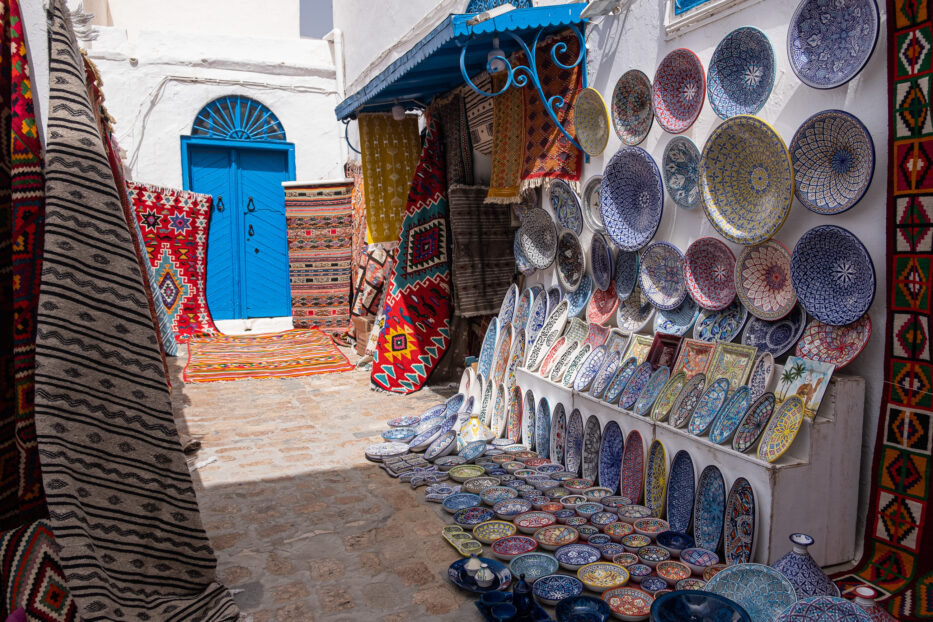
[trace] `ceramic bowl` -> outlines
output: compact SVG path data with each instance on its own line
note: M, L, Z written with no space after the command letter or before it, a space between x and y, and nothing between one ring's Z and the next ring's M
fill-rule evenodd
M623 537L621 540L621 544L625 547L627 551L637 554L642 547L651 545L651 538L642 534L633 533Z
M545 495L553 499L561 499L569 494L569 491L565 487L561 486L556 486L545 491Z
M633 525L635 532L649 537L654 539L659 533L670 530L670 526L668 522L662 519L650 517L634 520Z
M517 461L511 461L503 464L503 468L505 469L507 473L513 474L518 471L525 469L524 463Z
M521 533L528 534L533 534L539 529L556 524L556 518L552 513L541 511L530 511L515 517L514 522L515 526Z
M682 550L680 556L680 561L686 564L691 569L694 574L701 575L706 568L720 562L718 555L712 551L701 548L694 547Z
M460 456L453 455L453 456L448 455L437 459L432 463L442 471L448 471L453 467L465 464L466 460Z
M693 537L683 532L671 531L663 531L657 535L655 539L656 543L669 551L673 557L679 557L681 553L684 549L695 547L695 541Z
M515 489L505 486L491 486L483 489L480 495L484 503L489 506L493 506L498 502L507 499L513 499L517 497L518 493Z
M606 487L594 486L583 491L584 496L589 500L599 502L605 497L611 496L613 491Z
M497 455L492 455L491 460L493 462L500 465L500 466L510 462L514 461L511 455L509 455L503 452ZM487 450L487 455L490 455L488 451Z
M613 541L620 542L622 538L634 532L634 528L631 523L617 521L603 526L603 532L608 535Z
M464 491L479 494L486 489L491 487L498 486L499 480L496 476L486 476L472 477L463 482L462 489Z
M574 516L569 518L565 520L563 524L576 528L587 525L587 519L583 517L578 516Z
M641 622L648 619L654 599L651 595L637 588L623 587L605 591L602 595L603 602L607 602L614 618L626 622Z
M623 566L628 568L639 563L639 559L637 555L633 553L627 552L623 552L614 556L612 560L615 563Z
M591 525L584 525L576 529L578 529L581 539L587 539L592 536L600 533L599 529Z
M476 525L473 529L473 537L482 543L488 545L501 538L511 536L516 533L516 527L512 523L502 520L489 520Z
M384 440L388 442L407 442L414 438L417 434L415 428L409 427L395 427L385 431L381 435Z
M460 510L473 507L479 507L482 503L481 499L478 495L471 493L464 493L455 493L446 497L442 503L442 507L448 512L452 514Z
M561 487L559 481L547 478L543 480L538 480L531 484L535 486L535 488L544 493L552 489Z
M600 593L606 590L624 586L628 581L630 577L629 572L625 567L609 562L601 561L584 565L577 570L577 577L584 585L588 589Z
M568 520L577 516L575 510L571 508L561 508L563 509L553 512L553 513L558 523L563 524Z
M492 543L491 548L492 554L499 559L506 561L510 561L520 555L533 552L537 549L538 543L533 537L518 535L514 535L501 538Z
M553 513L565 509L563 505L558 501L555 501L548 499L547 503L543 505L540 509L543 511Z
M532 502L527 499L519 498L514 499L505 499L498 502L493 506L493 510L500 519L509 521L519 515L532 510Z
M578 504L575 508L578 515L587 518L589 518L597 513L604 512L604 507L602 504L595 502L585 502L587 503Z
M711 580L717 574L729 566L725 564L720 563L709 566L704 569L702 576L703 580L707 582Z
M669 586L673 587L679 581L690 577L692 571L687 565L677 561L671 560L660 561L654 568L658 576L665 580Z
M637 583L639 583L646 577L651 575L653 571L649 566L641 563L637 563L626 567L630 573L631 580Z
M556 573L559 568L559 564L555 557L549 553L537 552L532 552L519 555L510 560L509 567L513 576L520 576L524 575L525 580L532 585L539 578Z
M543 510L547 506L553 503L552 501L545 496L541 495L539 493L534 496L528 498L532 503L533 508L536 510Z
M451 479L458 482L465 482L469 479L479 477L485 474L486 470L481 466L464 464L450 468L448 472Z
M541 528L534 532L534 538L544 550L553 551L564 545L575 543L579 538L579 533L575 528L564 525L553 525Z
M667 589L667 582L662 578L655 576L650 576L643 579L640 585L640 589L652 595L661 590Z
M535 467L538 472L550 475L557 472L563 472L563 466L556 464L547 461L547 462L536 467Z
M662 547L654 545L648 545L642 547L637 553L641 562L652 568L656 568L659 563L664 561L668 561L671 556L670 552Z
M495 516L491 509L480 507L474 507L458 510L454 515L454 519L455 523L464 529L472 531L473 528L481 523L493 520Z
M617 512L619 508L633 504L628 497L613 495L611 495L600 498L599 502L603 504L606 509Z
M632 504L618 508L617 513L620 519L625 522L632 523L639 519L652 517L652 513L651 509L645 506Z
M535 457L522 458L524 457L517 458L523 461L528 467L539 471L540 473L539 467L550 464L550 460L546 458L539 457L535 454L531 454Z
M556 480L566 487L565 483L569 480L574 480L578 479L575 473L567 471L556 471L551 474L551 478Z
M526 481L530 477L538 475L538 472L533 469L524 468L514 471L513 475L519 479Z
M595 562L600 560L601 556L599 549L588 544L576 543L562 546L555 550L554 556L558 561L561 567L569 571L575 571L584 565Z
M541 603L550 606L555 606L563 600L582 594L584 587L582 582L575 577L557 574L547 575L536 580L532 588L534 597Z
M617 521L618 518L616 514L606 511L602 511L591 515L589 518L590 523L594 526L602 528Z
M563 481L562 485L573 493L581 496L585 491L593 486L592 480L581 478L571 478Z
M627 552L621 543L610 542L597 547L601 550L603 559L607 561L613 561L617 555Z
M703 590L706 584L706 582L701 579L690 577L677 582L675 586L675 590Z
M565 599L558 604L556 608L557 619L562 621L575 622L588 622L607 621L612 614L612 611L608 604L598 598L582 595Z
M590 544L594 546L600 546L611 542L611 538L606 534L598 532L594 534L586 537L586 541Z
M576 494L572 494L564 497L559 500L565 509L575 509L577 505L587 503L587 500L585 496Z

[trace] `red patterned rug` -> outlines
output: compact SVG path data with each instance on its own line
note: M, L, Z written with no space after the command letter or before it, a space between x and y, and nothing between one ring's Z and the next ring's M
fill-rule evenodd
M386 324L379 335L371 377L377 387L397 393L409 393L419 390L425 383L450 342L451 302L451 277L449 253L449 231L443 142L438 120L429 112L425 114L427 131L424 148L409 192L396 261L391 276L385 307Z
M0 535L0 577L3 599L0 603L0 616L5 617L20 608L26 614L22 619L32 622L72 622L80 620L75 601L68 589L54 536L47 521L41 520Z
M176 339L183 341L198 333L216 331L205 299L207 234L212 200L212 196L131 181L127 183L127 188L145 243L147 253L159 287L159 295L156 304L162 304L170 320Z

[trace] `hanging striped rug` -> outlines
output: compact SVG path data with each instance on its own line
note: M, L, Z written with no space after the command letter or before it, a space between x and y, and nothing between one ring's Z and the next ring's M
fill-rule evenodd
M347 371L354 369L346 357L337 349L331 338L318 329L295 329L278 333L259 335L204 335L190 339L188 347L188 361L182 377L188 383L254 379L295 377Z

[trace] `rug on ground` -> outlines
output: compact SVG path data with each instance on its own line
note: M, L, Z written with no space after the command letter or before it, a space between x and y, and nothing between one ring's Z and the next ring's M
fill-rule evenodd
M930 292L933 285L933 177L929 173L933 142L929 96L933 65L933 33L928 0L887 0L889 94L890 118L888 145L890 168L887 239L887 329L885 337L885 370L878 430L875 446L863 558L854 571L836 579L843 591L865 581L878 589L891 613L905 621L933 619L933 524L931 520L931 450L933 446L933 367L931 363L930 321L932 314Z
M215 332L216 328L210 315L205 296L207 245L209 218L212 202L212 196L130 181L127 188L144 240L149 260L155 273L159 289L157 304L161 304L169 317L176 339L182 341L200 332Z
M349 319L353 224L351 200L354 186L352 180L288 184L285 189L285 206L293 323L296 328L317 327L329 333L344 333Z
M188 346L188 362L182 376L187 383L253 379L296 377L353 370L347 359L336 347L330 337L318 329L295 329L279 333L256 335L204 335L190 339Z
M396 258L387 293L385 307L385 325L379 335L371 374L372 382L379 388L398 393L410 393L422 387L448 346L450 339L451 307L451 277L449 255L448 201L446 195L445 167L441 129L435 116L429 111L426 115L426 136L425 145L411 185Z

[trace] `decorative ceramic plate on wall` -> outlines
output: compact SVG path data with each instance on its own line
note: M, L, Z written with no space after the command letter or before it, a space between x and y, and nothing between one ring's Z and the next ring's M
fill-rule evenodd
M692 377L683 388L672 406L669 416L669 425L676 428L682 428L688 423L705 389L706 377L705 373L699 373Z
M478 374L485 378L489 376L496 350L496 346L498 339L498 319L494 316L490 321L483 341L481 347L477 368Z
M568 303L563 301L555 307L553 312L548 317L541 329L530 352L527 357L529 371L536 371L541 362L541 360L551 346L562 333L568 318Z
M632 411L637 415L642 416L646 416L651 409L669 379L670 371L667 366L662 366L653 372L646 385L636 401Z
M598 480L600 486L608 488L614 492L618 489L620 480L622 455L624 451L624 442L623 435L619 426L615 421L609 421L603 429L599 455Z
M608 289L597 289L593 294L587 306L586 315L587 320L592 324L603 325L615 314L619 304L619 300L615 288L614 282L610 282Z
M857 237L846 229L830 225L823 225L812 228L803 235L796 244L791 261L791 274L793 285L801 304L810 315L822 322L836 326L847 325L861 318L868 310L874 298L876 281L874 267L868 251Z
M767 425L774 411L776 400L773 393L767 392L756 400L748 410L740 423L732 440L732 447L735 451L744 452L753 447L759 439L763 431Z
M724 404L729 393L730 383L727 378L721 377L710 384L696 406L687 428L694 436L699 436L706 432L709 427L718 415Z
M748 313L739 300L734 300L728 307L719 311L702 310L693 329L693 337L702 341L715 342L729 342L739 335L747 319Z
M511 324L513 320L515 311L519 296L519 291L517 285L513 284L509 287L500 306L498 317L500 325Z
M852 0L842 3L817 0L803 0L798 6L788 26L787 35L787 49L791 67L802 82L814 88L825 89L835 88L847 82L860 72L871 56L877 40L879 28L879 12L875 0Z
M853 361L866 346L871 335L872 327L870 316L866 314L854 323L844 326L832 326L813 319L806 327L796 347L795 354L800 357L833 364L839 369L844 367Z
M633 357L629 357L624 362L619 369L610 383L604 395L604 401L611 404L617 404L628 382L638 366L637 358Z
M674 457L671 464L666 497L667 517L671 530L680 533L685 533L692 519L694 506L695 477L693 461L689 453L685 450L679 450Z
M575 474L579 473L582 463L582 457L584 437L584 428L582 416L579 410L575 408L571 413L567 422L567 432L565 446L565 466L568 471Z
M614 155L605 169L600 191L600 206L602 218L611 239L624 251L638 250L647 244L654 235L660 223L663 210L664 194L663 185L657 165L649 153L639 147L623 147Z
M723 377L727 379L732 390L745 384L755 360L757 353L757 349L751 346L721 342L716 346L707 371L707 377L710 381Z
M506 370L509 360L509 354L511 350L511 346L513 330L510 324L502 324L503 328L500 332L495 355L491 377L493 384L497 385L503 382Z
M577 235L571 231L565 230L558 239L557 262L557 274L559 282L565 292L575 291L579 287L586 272L586 260L584 251Z
M592 348L596 348L605 344L611 330L609 327L590 321L588 327L584 343L589 344Z
M612 117L616 134L625 145L636 145L642 142L648 134L654 119L652 108L652 89L650 80L644 73L635 69L626 72L620 77L615 86L612 99Z
M736 293L734 274L735 258L731 250L723 242L711 237L702 237L691 243L684 255L683 269L687 290L695 302L703 308L716 311L725 308L734 300Z
M774 356L769 352L759 353L749 377L748 384L750 391L750 397L752 401L756 400L767 392L775 369L775 365Z
M761 437L757 453L758 458L767 462L774 462L789 449L796 437L803 419L805 410L803 401L795 395L783 402L778 410L771 418Z
M556 340L547 353L541 363L539 370L540 375L545 378L549 377L550 373L554 366L572 341L568 341L566 337L562 336Z
M549 450L550 446L550 406L547 398L543 397L538 401L537 410L535 416L535 444L538 455L543 458L549 458L550 454Z
M512 322L514 330L524 330L526 327L531 308L531 304L534 297L534 293L530 288L526 288L521 294L516 305Z
M565 409L563 403L559 403L554 407L551 425L550 450L550 458L555 464L564 465L564 450L566 439L566 429L567 425Z
M683 340L680 351L672 369L673 374L682 371L690 378L697 374L705 372L715 347L714 343L687 338Z
M787 315L796 303L797 297L792 285L790 268L791 260L791 253L781 242L771 239L757 245L745 248L739 256L734 273L737 296L740 302L756 317L766 320L777 320Z
M677 308L670 310L658 310L653 323L655 333L662 333L677 336L682 336L687 334L692 328L699 317L700 309L689 295Z
M593 292L593 281L589 273L584 273L579 285L575 290L567 292L566 299L569 303L568 316L572 318L579 316L586 308L591 296Z
M704 147L699 169L701 194L707 219L724 238L738 244L754 245L770 238L780 229L790 211L793 195L793 170L789 155L782 139L772 127L759 118L747 115L739 115L728 119L714 130Z
M802 622L814 620L830 620L838 622L871 622L871 616L857 605L847 599L831 596L811 596L798 601L785 610L776 618L776 622Z
M509 361L506 370L505 376L503 381L508 392L514 387L517 381L515 374L518 367L524 361L526 337L524 329L515 329L510 351L509 356Z
M548 187L548 192L550 203L558 224L572 231L578 235L582 233L583 227L583 217L579 197L566 181L559 179L552 179Z
M599 421L596 416L590 416L585 423L582 464L582 468L581 472L583 477L595 482L598 478L600 449L602 433Z
M536 403L533 391L529 389L526 392L523 399L523 407L521 441L525 448L531 450L535 448L535 419Z
M511 398L508 408L508 416L506 428L504 437L516 444L520 442L522 433L522 418L523 408L521 388L516 386L511 390Z
M595 378L588 391L591 397L595 399L601 399L604 395L612 379L613 379L621 364L621 352L612 352L611 354L607 352L606 360Z
M543 208L533 208L526 213L521 226L517 232L519 245L524 255L532 266L537 269L545 269L553 263L556 254L557 244L557 229L550 215Z
M525 326L526 336L526 362L528 359L528 355L544 324L547 318L547 296L542 292L535 294L532 301L528 319Z
M709 438L711 442L719 444L726 442L732 437L752 401L749 387L743 386L735 390L722 409L710 428Z
M655 421L663 421L667 418L676 399L680 392L686 384L688 380L687 376L682 370L670 376L670 377L658 396L651 411L651 418Z
M667 484L667 453L662 441L654 440L649 447L645 479L644 504L651 509L654 516L663 516L665 496Z
M603 176L601 175L596 175L589 178L584 186L582 200L582 209L584 220L594 232L600 232L605 231L605 228L600 210L599 197L599 191Z
M616 290L620 301L625 301L631 296L636 286L638 275L640 254L636 252L626 251L619 251L616 256L614 264L614 279L616 283Z
M624 358L635 357L639 364L646 360L650 352L654 342L655 337L649 335L635 334L630 337Z
M618 328L625 333L635 333L643 329L648 324L655 309L643 293L640 287L636 284L635 289L631 295L619 305L616 311L616 319Z
M562 301L564 294L559 284L555 284L547 290L546 294L547 298L547 313L549 317L558 304ZM555 238L555 256L556 254L556 236Z
M750 563L754 549L754 545L756 518L756 508L754 492L749 482L744 477L739 477L734 482L727 497L724 530L724 561L730 565ZM791 589L790 595L796 597L793 586L788 583Z
M516 268L522 275L529 275L535 272L536 268L531 263L525 254L520 244L519 235L519 230L516 230L513 240L513 253L515 260Z
M650 362L644 362L639 365L634 372L625 387L620 398L619 405L624 409L629 410L632 408L651 378L653 368Z
M597 232L593 234L590 249L590 255L591 265L595 287L600 290L608 289L610 283L613 277L613 263L612 252L606 239L602 234Z
M605 346L598 346L591 351L583 363L581 368L574 379L573 388L578 392L586 392L590 387L602 367L606 357L606 350Z
M874 145L870 134L865 126L855 116L840 110L826 110L811 116L799 127L790 144L790 152L795 174L795 193L799 201L813 212L824 215L834 215L850 209L863 197L871 182L875 165Z
M788 315L781 319L773 321L766 321L753 316L748 322L742 336L741 342L747 345L754 346L761 351L770 352L774 357L779 357L788 352L797 344L804 332L807 322L806 312L798 304Z
M679 48L669 53L661 62L656 72L652 91L654 114L662 128L667 132L678 134L688 129L698 117L704 103L706 82L702 64L695 53L685 48Z
M676 246L666 242L654 242L645 249L640 259L639 282L642 291L654 307L665 310L674 309L682 303L687 294L687 290L684 280L684 256Z
M663 156L662 163L664 182L668 193L676 204L685 209L692 209L700 205L699 178L699 171L700 153L695 144L689 138L679 136L674 138L668 143Z
M711 106L718 116L724 119L740 114L754 115L763 107L771 92L774 82L776 61L773 49L766 35L756 28L743 27L730 32L718 45L709 63L707 89Z
M633 503L638 504L641 498L644 484L644 471L645 451L642 436L637 430L631 430L625 440L625 446L622 458L620 492L622 496L630 499Z
M601 94L595 88L587 87L578 92L573 105L573 121L577 140L584 152L591 156L601 155L607 144L609 136L609 113L605 102Z
M547 377L553 382L560 383L567 369L571 364L582 346L582 342L574 340L571 342L568 337L568 342L561 353L556 357L556 361L553 365ZM544 364L542 364L542 377L544 370Z
M694 537L697 547L713 551L717 551L722 538L725 507L725 483L719 468L713 465L706 466L698 479L694 508Z

